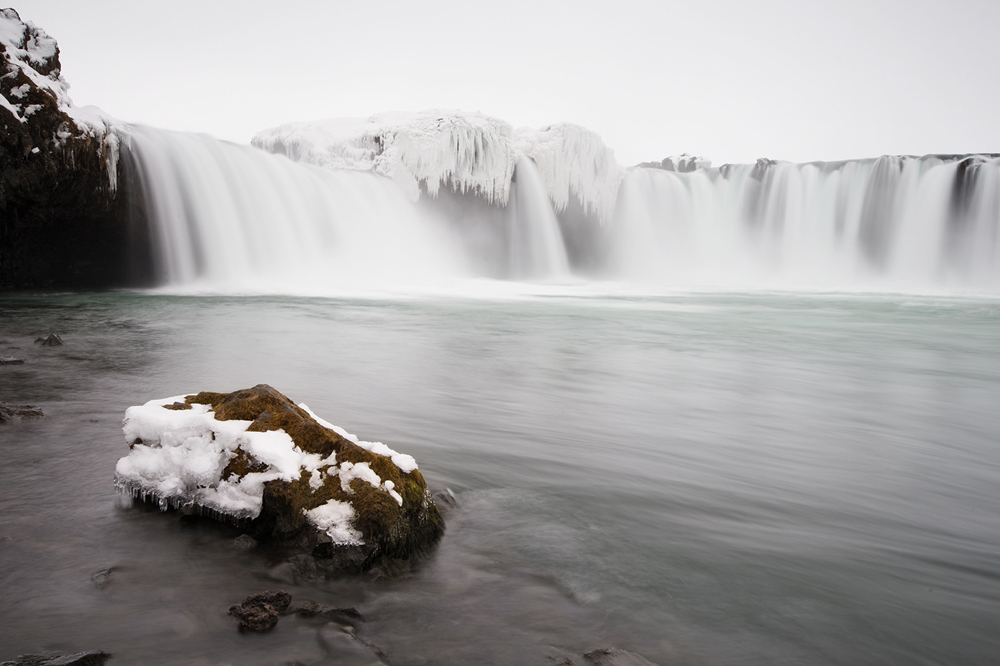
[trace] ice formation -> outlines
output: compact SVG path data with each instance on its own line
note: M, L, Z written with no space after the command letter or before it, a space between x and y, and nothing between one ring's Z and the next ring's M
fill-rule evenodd
M542 177L554 206L559 211L565 210L572 195L577 198L587 213L595 215L603 221L610 220L614 213L618 189L625 172L615 159L613 151L605 145L598 134L580 126L568 123L559 123L537 130L530 128L519 128L515 134L515 148L534 161Z
M380 478L368 463L338 462L334 453L327 457L302 451L284 430L246 431L252 422L241 420L217 420L209 405L195 403L184 409L170 409L176 403L185 403L184 395L149 401L127 409L122 429L132 450L116 464L115 484L119 492L157 501L161 508L191 506L221 516L239 519L254 518L260 515L265 482L277 480L292 482L306 475L314 492L330 477L338 477L343 493L352 494L350 482L357 478L378 489L386 491L401 507L403 500L392 481ZM328 534L335 544L358 544L361 536L351 525L353 510L349 504L332 500L326 504L305 512L308 520ZM410 473L418 467L411 456L400 454L378 442L364 442L314 415L305 405L299 405L324 426L331 429L370 451L388 456L403 472ZM245 455L259 464L259 471L251 470L241 476L233 473L225 477L224 470L239 455Z
M365 119L343 119L287 124L260 132L251 140L254 146L295 160L328 168L371 171L393 179L414 202L423 190L435 197L442 185L479 195L492 204L506 205L510 194L516 162L526 155L536 163L555 209L564 211L572 196L576 196L586 211L608 221L612 215L623 170L597 133L565 122L538 129L523 128L514 132L508 122L477 112L430 110L420 112L381 114Z
M418 200L422 187L434 197L442 184L481 196L491 203L506 203L516 160L512 142L512 128L507 122L478 113L440 110L428 110L417 113L390 113L376 115L366 119L342 119L288 124L260 132L251 140L254 146L272 152L286 155L294 160L329 168L371 171L390 178L398 184L412 201Z
M70 117L76 126L76 132L96 138L107 167L110 187L113 191L117 186L117 167L121 135L125 132L125 125L96 107L74 107L68 92L69 84L62 76L58 58L59 52L57 41L31 22L22 21L14 9L0 9L0 42L4 47L8 64L8 73L20 70L34 87L51 95L58 109ZM30 117L42 109L41 105L25 105L19 101L28 93L29 83L11 89L11 100L0 93L0 106L21 123L27 123ZM61 129L53 138L54 145L60 145L75 134L71 128Z

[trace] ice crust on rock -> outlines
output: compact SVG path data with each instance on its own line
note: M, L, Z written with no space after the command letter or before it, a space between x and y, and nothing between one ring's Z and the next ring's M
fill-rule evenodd
M516 163L525 155L536 163L555 210L563 211L575 195L586 212L610 221L624 171L597 133L571 123L559 123L539 129L521 128L515 132L507 122L478 112L430 110L420 112L379 114L366 119L352 118L286 124L260 132L251 140L255 147L302 162L328 168L370 171L388 177L398 184L412 201L419 199L422 189L434 197L442 185L480 196L492 204L507 205Z
M122 431L132 450L116 463L115 484L119 492L156 500L162 509L192 505L235 519L255 519L261 512L265 482L277 480L292 482L306 475L313 490L320 488L327 477L338 477L343 492L353 494L349 482L358 479L388 493L402 508L403 500L392 481L381 479L368 463L338 462L334 453L327 457L302 451L284 430L248 431L251 420L217 420L209 405L194 403L183 409L168 409L176 403L185 403L186 394L162 399L155 399L126 410ZM308 520L328 533L335 544L360 544L360 532L347 527L349 513L338 504L348 507L351 520L354 510L346 503L329 504L306 512ZM389 457L405 474L417 470L416 463L411 456L400 454L381 443L362 442L357 437L318 417L303 404L302 408L319 423L368 450ZM262 465L264 469L224 478L224 470L240 450Z

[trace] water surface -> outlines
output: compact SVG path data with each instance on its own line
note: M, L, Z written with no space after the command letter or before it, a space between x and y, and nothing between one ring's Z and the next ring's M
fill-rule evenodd
M272 586L289 590L295 599L356 606L368 619L358 634L383 648L393 664L543 664L614 644L661 664L979 664L1000 658L1000 450L1000 301L993 299L778 293L606 297L312 299L116 293L0 296L0 354L25 358L23 366L0 366L0 400L41 405L45 420L0 426L0 659L42 650L104 649L120 663L270 664L324 659L316 622L285 617L267 636L241 636L225 610L246 595ZM182 523L176 515L141 509L113 493L113 464L128 450L119 427L125 408L149 399L202 390L228 391L266 382L352 432L415 456L429 484L453 489L460 501L433 556L398 578L344 577L320 585L296 580L264 552L233 550L237 528ZM53 332L63 335L64 347L34 347L32 339Z

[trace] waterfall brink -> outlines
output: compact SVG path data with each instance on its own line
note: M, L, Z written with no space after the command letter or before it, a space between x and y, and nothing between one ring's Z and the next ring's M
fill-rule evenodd
M612 230L609 270L618 277L674 286L920 290L955 289L1000 292L1000 160L995 157L888 157L838 163L788 164L761 160L755 165L740 165L682 173L643 168L630 170L622 184Z
M501 203L445 180L413 199L394 179L361 170L323 167L202 136L131 127L128 150L153 245L153 270L159 283L173 287L258 293L338 293L369 289L431 289L469 276L566 284L574 273L666 289L729 288L1000 292L1000 158L989 156L886 157L836 163L789 164L770 161L681 172L642 167L612 173L616 198L610 218L587 215L581 205L555 210L551 185L529 156L521 154L509 172L509 200Z

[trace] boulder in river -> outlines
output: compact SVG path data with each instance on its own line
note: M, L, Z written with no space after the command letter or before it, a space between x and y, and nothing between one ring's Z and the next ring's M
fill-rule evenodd
M179 508L227 521L244 523L258 540L310 553L327 573L344 570L365 570L382 559L404 560L433 546L443 534L444 523L414 459L378 442L366 442L314 415L305 404L298 405L270 386L260 385L231 393L201 393L152 401L126 410L123 429L131 449L116 465L115 484L120 493L158 503L161 509Z

